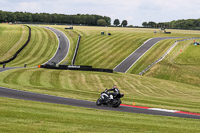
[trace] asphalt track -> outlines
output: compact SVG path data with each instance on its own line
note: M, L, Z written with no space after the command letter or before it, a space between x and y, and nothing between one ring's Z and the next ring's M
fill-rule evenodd
M61 62L63 61L61 60L64 60L68 53L70 45L69 41L65 34L59 30L49 27L44 27L54 32L56 35L59 41L59 45L57 51L53 57L47 62L43 64L52 64L52 62L55 62L57 64Z
M119 72L121 72L126 73L140 58L152 47L160 41L163 40L167 39L171 39L180 38L178 37L161 37L157 38L153 38L148 40L141 46L137 49L125 59L118 65L114 68L114 71Z
M19 68L23 68L21 67L9 67L5 68L0 68L0 72L6 71L9 70Z
M114 108L106 106L96 106L95 102L80 100L73 99L61 97L59 97L48 95L41 94L23 91L16 90L12 89L4 88L0 87L0 96L3 97L13 98L18 99L36 101L50 103L58 104L62 104L66 105L82 107L89 108L104 110L118 111L123 112L135 113L146 114L154 115L169 116L187 118L200 119L200 114L195 115L191 114L177 113L168 112L155 110L151 110L147 109L144 107L130 107L127 105L121 105L120 107L116 108Z

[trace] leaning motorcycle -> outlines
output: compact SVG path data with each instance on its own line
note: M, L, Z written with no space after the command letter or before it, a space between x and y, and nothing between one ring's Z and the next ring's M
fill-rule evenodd
M96 101L96 105L98 106L105 105L111 106L116 108L120 106L121 102L122 103L120 99L121 98L125 95L120 93L114 96L113 95L113 99L110 99L110 92L107 91L107 89L101 93L100 98Z

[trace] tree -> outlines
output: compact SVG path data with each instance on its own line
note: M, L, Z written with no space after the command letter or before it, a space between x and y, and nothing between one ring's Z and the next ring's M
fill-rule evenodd
M147 24L152 28L155 28L157 24L155 22L151 21Z
M113 24L116 26L118 26L120 23L119 19L115 19Z
M126 27L128 24L127 20L123 20L121 24L123 27Z
M165 23L161 23L161 22L157 24L159 28L165 28L166 23L165 25Z
M109 17L104 16L103 19L105 19L105 20L107 24L107 25L111 25L111 18Z
M97 24L99 26L106 26L107 24L105 20L106 19L98 19Z
M148 27L148 23L147 22L143 22L142 25L144 27Z

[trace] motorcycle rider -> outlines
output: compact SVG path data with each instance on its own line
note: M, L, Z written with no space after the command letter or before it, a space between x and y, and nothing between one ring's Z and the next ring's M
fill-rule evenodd
M110 98L108 99L113 100L114 98L114 97L118 95L119 93L120 95L120 92L116 85L115 85L110 89L106 91L111 92L109 94Z

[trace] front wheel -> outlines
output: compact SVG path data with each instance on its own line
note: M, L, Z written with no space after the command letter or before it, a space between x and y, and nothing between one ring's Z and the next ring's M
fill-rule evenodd
M101 98L99 98L96 102L97 107L98 106L101 106Z

